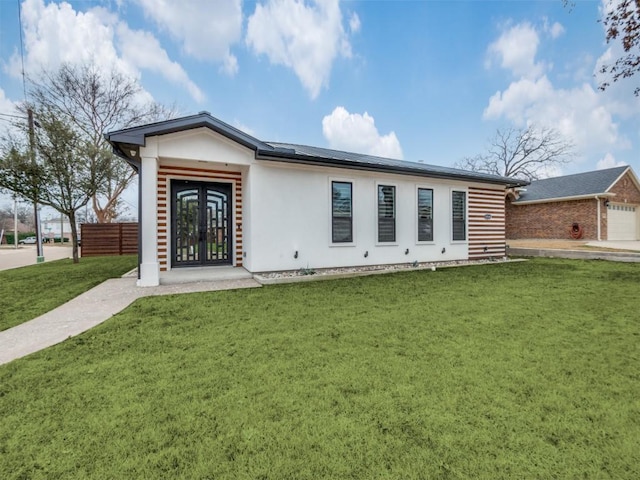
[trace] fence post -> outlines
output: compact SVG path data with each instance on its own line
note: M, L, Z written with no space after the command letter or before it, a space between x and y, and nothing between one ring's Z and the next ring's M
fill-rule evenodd
M122 255L123 253L123 224L121 223L118 224L119 228L119 255Z

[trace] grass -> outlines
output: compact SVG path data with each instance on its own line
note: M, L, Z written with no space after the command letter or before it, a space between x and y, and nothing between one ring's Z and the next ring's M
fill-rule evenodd
M119 257L94 257L82 258L78 264L73 264L71 259L55 261L8 270L0 271L0 331L7 329L37 317L68 301L82 293L110 278L118 277L137 266L137 256L121 256Z
M0 479L40 478L305 479L534 478L640 478L640 325L638 321L640 264L549 259L526 262L409 273L211 293L141 299L119 315L83 335L0 368Z

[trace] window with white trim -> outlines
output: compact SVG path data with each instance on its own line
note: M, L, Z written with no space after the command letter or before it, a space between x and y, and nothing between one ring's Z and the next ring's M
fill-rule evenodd
M433 241L433 190L426 188L417 188L417 208L418 216L417 220L418 230L418 241L421 242Z
M332 181L332 243L353 243L353 208L352 194L353 186L351 182L336 181Z
M396 218L395 205L396 187L391 185L378 185L378 243L395 242L396 240Z
M452 241L466 241L466 192L462 191L452 191Z

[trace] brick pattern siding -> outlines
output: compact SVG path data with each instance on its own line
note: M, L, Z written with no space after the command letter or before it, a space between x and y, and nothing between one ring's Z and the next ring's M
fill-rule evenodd
M633 181L630 174L626 173L610 190L611 193L616 193L615 197L611 198L611 201L617 203L625 203L639 205L640 203L640 192Z
M583 239L597 240L597 201L593 199L519 205L512 204L511 199L507 197L506 204L506 239L571 239L570 232L573 223L578 223L583 229ZM601 199L601 213L605 213L604 201ZM602 234L606 233L606 228Z
M468 201L469 259L478 259L505 256L506 243L505 238L505 206L504 199L505 193L504 189L494 189L470 187L468 191ZM484 218L490 214L490 218Z
M158 227L157 235L158 249L158 257L161 271L168 271L170 248L169 232L170 222L169 216L170 208L170 179L186 179L198 181L229 183L233 185L232 190L234 210L231 227L234 237L234 250L235 260L234 265L240 267L243 261L242 212L242 174L238 172L222 171L199 168L182 167L171 165L160 165L158 173L157 193L158 211L157 223Z

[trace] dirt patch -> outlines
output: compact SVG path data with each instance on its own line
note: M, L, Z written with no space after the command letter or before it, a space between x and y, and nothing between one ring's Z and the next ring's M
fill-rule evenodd
M548 239L521 239L519 240L507 240L507 245L512 248L525 248L548 249L562 249L567 250L590 249L593 247L588 247L586 241L578 240Z
M589 241L577 240L553 239L521 239L517 240L507 240L508 247L513 248L549 249L554 250L577 250L609 252L624 252L637 253L637 250L632 250L620 248L610 248L598 245L599 246L588 245Z

